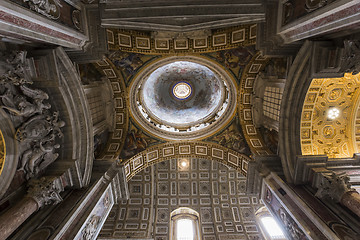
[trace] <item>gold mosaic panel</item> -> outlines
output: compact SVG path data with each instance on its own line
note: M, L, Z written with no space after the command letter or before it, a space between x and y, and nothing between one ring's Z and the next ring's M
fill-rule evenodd
M360 140L358 143L357 139L360 138L360 132L355 130L360 126L358 119L359 94L360 74L356 75L346 74L341 78L335 78L313 79L305 98L302 112L300 129L301 147L303 155L313 155L324 154L332 158L340 158L351 157L355 152L359 152ZM332 120L328 116L328 111L333 108L339 109L340 116Z

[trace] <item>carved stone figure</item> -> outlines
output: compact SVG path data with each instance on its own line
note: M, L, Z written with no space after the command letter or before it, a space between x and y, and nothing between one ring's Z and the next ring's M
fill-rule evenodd
M40 113L45 109L50 109L51 105L48 103L43 103L44 99L48 99L48 95L44 92L38 89L32 89L25 85L20 85L20 89L21 89L23 94L28 97L32 101L29 101L23 96L18 95L11 99L9 96L3 97L3 101L5 105L1 107L8 110L13 114L21 116L28 117L35 114ZM16 107L10 107L14 105Z
M28 194L27 196L32 198L38 203L38 207L40 208L44 206L52 204L56 204L62 201L62 199L60 195L60 192L64 190L64 189L60 180L60 179L53 177L43 177L39 179L33 179L29 181L29 185Z
M96 232L98 227L98 225L100 221L100 216L92 215L89 220L86 224L85 228L82 231L81 239L84 240L91 240Z
M328 1L329 0L306 0L305 7L305 8L307 12L311 12L326 5Z
M298 226L295 221L291 218L284 208L281 207L278 211L279 216L281 220L284 225L285 229L288 234L289 237L293 240L303 240L308 239L306 236Z
M56 149L60 148L60 145L55 143L54 141L49 141L45 142L41 141L40 142L36 144L37 145L25 151L22 156L21 161L21 166L19 170L22 170L26 172L26 175L27 179L34 176L38 174L38 172L55 160L58 156L58 153L54 153Z
M45 101L49 99L48 94L42 90L29 87L28 84L32 82L27 74L26 56L26 52L13 52L3 56L5 60L0 59L0 73L4 73L0 80L0 108L4 109L9 115L16 129L16 133L15 137L19 142L19 170L24 171L26 179L36 177L40 171L44 169L58 157L58 153L54 152L61 146L55 141L63 136L61 128L65 126L65 122L59 119L59 113L50 111L51 105Z
M349 40L345 40L347 41L344 41L344 53L341 59L340 68L340 72L352 72L353 75L358 74L360 71L360 41Z
M344 173L336 174L338 173L332 172L331 174L327 175L323 175L324 178L323 178L321 183L315 195L316 197L323 198L329 197L330 198L336 202L340 202L342 197L346 192L351 191L355 191L357 190L351 188L351 184L349 182L350 178Z
M23 0L24 3L28 2L30 9L39 13L51 19L58 19L60 16L60 9L62 6L60 2L60 0Z
M51 132L52 128L50 123L46 120L46 116L42 115L36 115L21 125L17 130L16 135L16 139L19 141L26 141L39 140L45 137Z
M27 83L32 83L32 81L26 76L25 71L25 66L26 52L22 51L13 51L15 52L7 53L2 53L0 57L0 84L11 83L15 85L16 85Z

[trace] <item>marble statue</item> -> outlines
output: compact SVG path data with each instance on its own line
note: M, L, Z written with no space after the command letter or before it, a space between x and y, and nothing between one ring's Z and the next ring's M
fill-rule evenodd
M98 225L100 222L100 216L92 215L87 223L85 227L82 231L82 235L81 239L84 240L91 240L96 232L98 227Z
M42 90L33 88L28 85L33 83L27 73L26 52L18 52L6 53L0 61L0 73L3 74L0 80L0 108L7 112L16 129L15 139L19 141L19 166L18 171L24 171L26 180L35 177L52 162L56 160L59 155L56 150L60 148L60 144L56 141L64 136L61 130L65 125L65 122L59 119L59 112L51 111L51 104L47 102L49 95Z

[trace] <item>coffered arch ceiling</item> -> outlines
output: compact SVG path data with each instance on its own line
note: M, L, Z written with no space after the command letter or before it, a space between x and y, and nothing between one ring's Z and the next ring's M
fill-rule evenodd
M108 160L120 158L124 161L152 146L166 143L168 140L153 134L142 127L142 124L132 117L129 118L129 97L132 97L131 86L141 72L145 71L156 62L168 58L179 59L189 58L200 59L218 66L233 79L235 87L233 92L237 95L235 100L237 107L236 115L223 123L222 127L202 137L204 143L217 143L247 156L254 154L259 155L272 153L267 147L260 132L255 127L253 123L250 98L256 75L261 72L268 63L269 59L264 58L255 50L256 34L256 25L244 25L236 27L214 30L210 36L197 39L188 38L180 40L186 42L180 43L177 38L159 39L152 37L150 33L146 32L112 29L107 29L108 35L108 46L111 51L108 56L94 65L100 71L110 80L114 95L115 107L115 127L104 150L99 158Z
M181 160L173 159L157 163L144 169L138 173L128 182L129 186L130 199L121 201L113 207L99 235L99 239L148 239L169 239L170 226L169 221L171 211L184 206L192 208L200 214L200 230L204 239L214 240L237 239L262 239L260 229L256 221L255 212L264 205L259 201L258 196L246 193L246 178L235 169L222 164L216 161L200 158L189 159L188 164L185 168L181 167Z
M360 74L353 75L347 72L344 77L336 78L329 78L313 79L306 95L302 111L300 128L301 136L301 149L303 155L318 155L324 154L331 158L344 158L351 157L360 150L359 145L360 136L359 118L360 88L359 90L360 78Z
M125 169L125 174L128 181L138 173L144 169L159 162L174 159L179 159L177 160L185 159L189 160L194 158L212 160L220 162L225 165L234 168L245 176L247 175L248 164L251 160L248 156L214 143L195 141L182 141L180 142L172 142L153 146L137 154L131 158L123 162Z

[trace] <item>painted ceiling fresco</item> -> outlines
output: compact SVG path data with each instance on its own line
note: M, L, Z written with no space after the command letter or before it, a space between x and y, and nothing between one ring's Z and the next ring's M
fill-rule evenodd
M182 61L177 61L160 67L150 74L143 84L142 89L142 102L147 109L149 113L155 115L155 117L169 124L192 126L199 122L199 120L206 118L217 108L218 108L222 98L222 83L218 76L211 70L207 67L194 62ZM181 82L187 82L191 87L192 94L186 99L180 100L175 97L172 90L175 84Z

